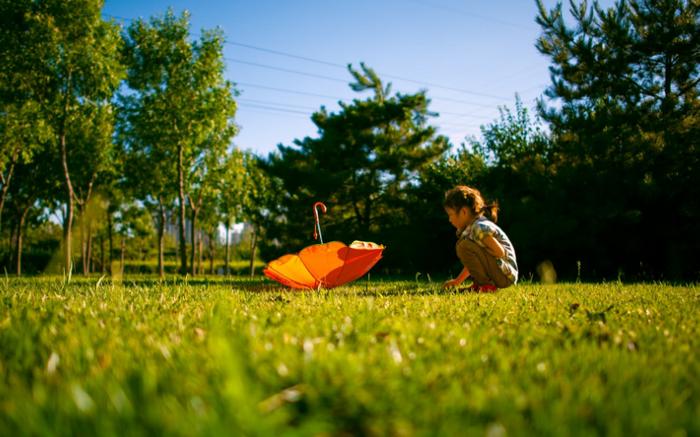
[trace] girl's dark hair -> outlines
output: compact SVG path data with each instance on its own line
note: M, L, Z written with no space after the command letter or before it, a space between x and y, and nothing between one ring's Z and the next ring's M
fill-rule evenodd
M464 207L468 208L474 215L486 215L489 219L495 223L497 219L499 208L498 203L495 201L489 204L486 203L479 190L463 185L459 185L449 190L445 193L445 197L443 205L446 208L450 208L457 211Z

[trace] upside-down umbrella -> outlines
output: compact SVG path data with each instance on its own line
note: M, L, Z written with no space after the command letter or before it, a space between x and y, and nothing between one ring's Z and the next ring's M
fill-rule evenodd
M316 202L313 206L315 222L314 239L320 239L321 243L306 247L297 254L287 254L269 263L263 271L266 276L289 287L315 289L322 287L331 288L350 282L362 276L370 270L382 256L384 246L369 242L355 241L348 246L341 242L335 241L323 244L318 212L319 206L324 214L327 210L325 205L321 202Z

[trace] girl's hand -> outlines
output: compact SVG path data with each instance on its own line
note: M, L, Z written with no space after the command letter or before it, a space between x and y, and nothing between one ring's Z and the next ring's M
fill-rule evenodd
M443 285L442 288L447 288L456 287L462 282L455 279L454 279L446 281Z
M450 280L446 281L443 285L443 288L455 287L462 283L469 275L469 271L465 266L462 271L460 273L457 278Z

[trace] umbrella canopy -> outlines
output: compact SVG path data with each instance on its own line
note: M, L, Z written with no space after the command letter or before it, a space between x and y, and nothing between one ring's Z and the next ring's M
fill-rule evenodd
M287 254L269 263L263 272L267 277L292 288L303 288L314 289L322 287L331 288L350 282L362 276L370 270L382 256L384 246L369 242L355 241L349 246L337 241L323 244L318 244L306 247L297 254ZM322 239L317 210L320 206L325 213L326 207L320 201L313 205L316 224L314 235Z

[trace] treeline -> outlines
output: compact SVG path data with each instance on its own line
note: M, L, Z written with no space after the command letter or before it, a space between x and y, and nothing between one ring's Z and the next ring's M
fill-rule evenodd
M223 34L205 30L198 39L191 38L187 14L177 17L170 11L146 21L137 19L124 29L100 16L101 3L93 0L0 1L0 103L1 229L6 269L21 274L24 235L31 234L30 249L32 270L44 270L51 254L59 253L60 270L109 271L115 257L157 258L159 274L164 274L165 254L176 255L180 273L201 274L203 253L212 265L218 251L230 266L228 231L236 221L249 223L248 258L253 262L258 245L265 260L312 245L312 203L322 199L330 208L322 220L325 240L370 240L388 246L378 269L397 274L443 274L457 270L453 232L441 207L443 192L455 184L472 184L501 205L500 222L515 244L523 277L536 273L539 265L553 266L562 279L699 279L700 266L695 252L700 245L699 174L698 165L700 14L697 2L620 1L611 9L574 4L567 17L560 5L549 11L540 4L538 50L551 59L551 83L533 115L516 97L514 108L501 108L501 117L482 127L482 138L468 138L456 148L432 126L427 90L412 94L395 93L366 65L349 69L358 97L332 113L322 107L312 115L319 136L298 139L263 158L231 147L236 131L236 89L224 76ZM168 239L166 229L173 220L177 225L177 240ZM227 231L225 245L217 242L221 224Z
M430 113L425 93L392 96L372 70L352 71L355 91L373 93L373 97L344 104L337 114L320 109L312 118L319 130L318 138L304 138L269 155L264 168L284 185L279 220L269 224L264 252L268 258L307 244L310 227L309 205L316 199L325 199L334 207L325 219L328 238L344 240L367 239L388 245L381 266L392 272L406 274L459 271L453 249L454 235L441 206L444 191L458 183L475 185L490 199L501 202L500 222L516 246L522 277L537 276L539 269L566 279L619 279L639 280L700 279L700 206L699 128L700 4L681 0L664 2L646 1L619 1L610 9L573 3L567 16L560 4L548 11L540 2L537 20L542 29L536 48L550 59L551 84L539 101L536 114L531 114L517 98L514 108L501 108L500 118L482 127L481 139L468 139L457 151L429 125Z

